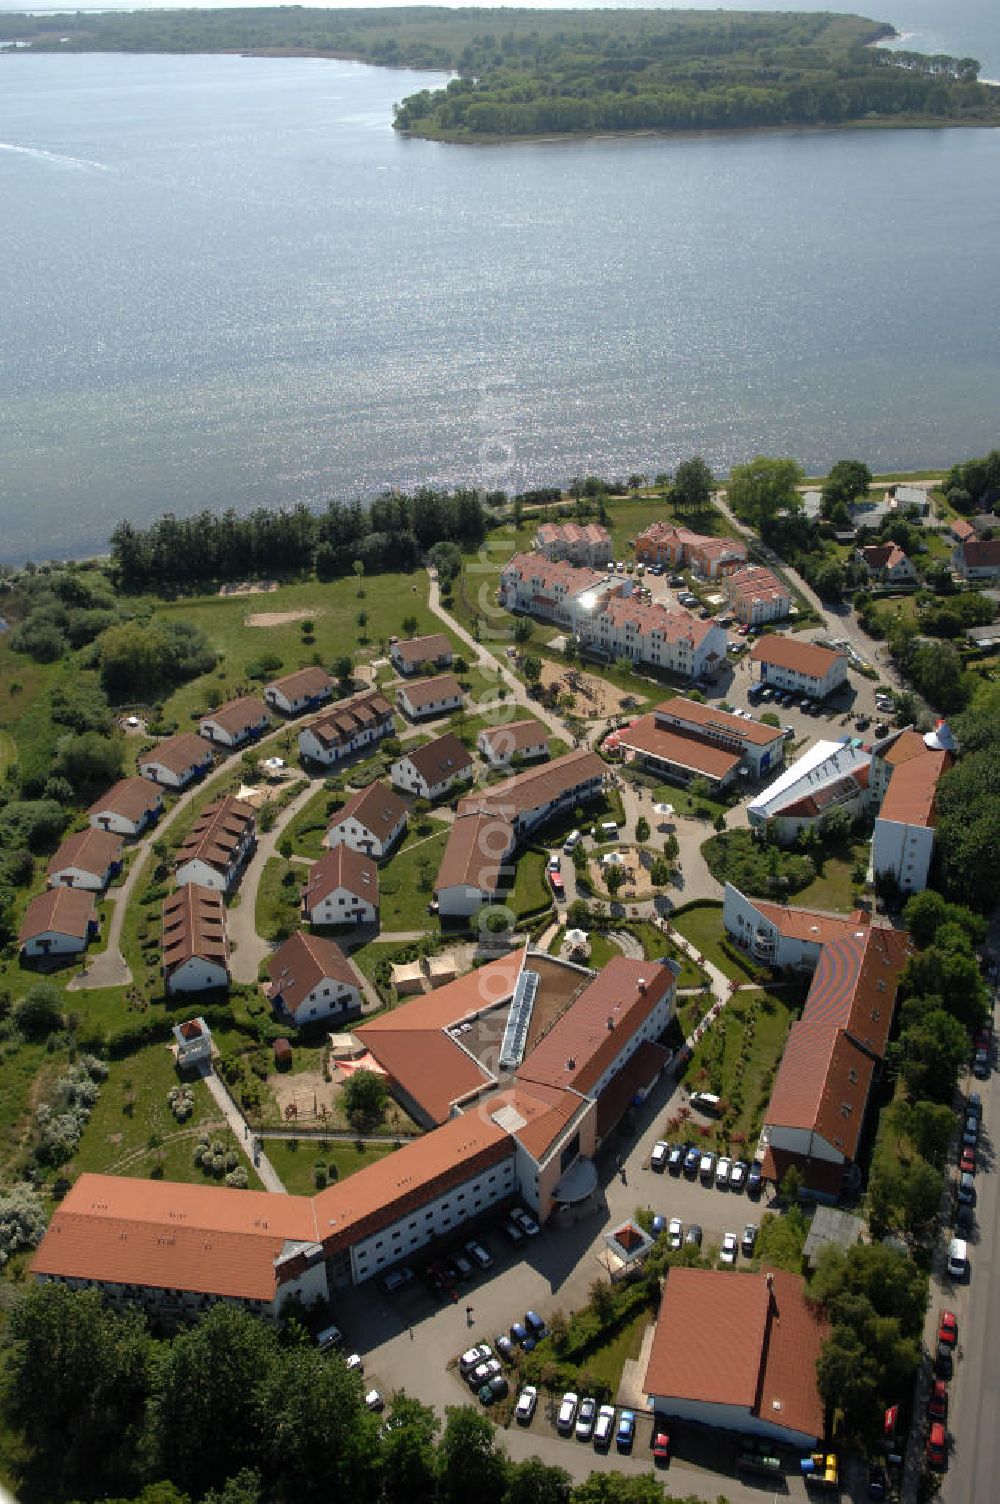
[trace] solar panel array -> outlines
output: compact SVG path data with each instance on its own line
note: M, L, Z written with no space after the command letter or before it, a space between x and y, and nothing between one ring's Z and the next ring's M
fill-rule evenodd
M535 999L540 979L539 973L531 970L523 970L518 980L505 1027L500 1056L500 1069L515 1070L522 1062Z

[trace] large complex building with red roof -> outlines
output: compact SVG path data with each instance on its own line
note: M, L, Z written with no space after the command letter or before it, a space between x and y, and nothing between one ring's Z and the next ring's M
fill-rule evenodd
M775 770L784 759L784 737L780 727L767 726L753 719L729 713L697 701L675 696L613 735L618 747L632 753L650 771L683 784L701 776L719 788L729 785L740 771L755 780Z
M656 521L648 526L636 539L636 559L647 564L661 564L671 568L687 567L707 579L716 579L743 565L747 557L746 545L739 539L705 535L662 521Z
M804 694L817 701L823 700L835 692L847 679L847 655L801 639L790 634L772 633L759 638L751 651L750 660L759 665L761 682L779 689Z
M311 1301L336 1286L363 1282L518 1196L544 1219L558 1205L586 1200L596 1185L594 1150L631 1102L650 1088L669 1056L657 1042L672 1017L677 971L674 965L617 958L598 975L541 953L519 952L483 966L448 985L372 1019L356 1031L397 1094L431 1129L425 1135L311 1198L83 1174L57 1209L32 1264L35 1277L100 1288L117 1306L133 1301L164 1318L195 1316L215 1300L238 1301L265 1316L276 1316L290 1294ZM281 991L300 989L303 967L331 968L306 936L305 948L275 954Z
M792 967L814 972L801 1017L792 1024L765 1113L761 1144L764 1175L779 1183L791 1164L799 1170L805 1187L815 1196L835 1200L859 1154L872 1087L880 1075L892 1023L900 978L911 951L907 933L872 924L866 913L844 916L791 908L750 898L727 884L723 912L725 929L741 948L775 968Z
M597 523L580 524L569 522L565 523L544 523L539 526L533 540L534 549L552 561L565 560L577 565L601 566L612 560L614 555L613 543L607 528Z
M642 1389L657 1413L807 1450L824 1436L824 1408L817 1381L817 1363L828 1329L807 1301L803 1277L777 1269L755 1273L675 1267L668 1271Z
M934 846L937 788L940 778L954 762L954 743L946 726L942 724L925 736L907 729L873 762L872 791L873 801L880 801L872 838L870 871L873 881L889 876L903 893L922 891L926 886Z

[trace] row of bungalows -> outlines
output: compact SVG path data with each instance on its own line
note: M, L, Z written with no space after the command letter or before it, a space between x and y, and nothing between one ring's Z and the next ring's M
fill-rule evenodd
M601 758L592 751L581 749L538 766L460 800L435 882L435 897L441 918L468 918L494 899L512 875L511 855L526 835L552 817L600 796L607 770Z
M544 727L535 719L524 719L486 727L480 731L477 740L477 748L484 760L491 768L502 769L514 764L535 761L549 756L548 737Z
M397 705L411 721L419 722L447 715L461 708L464 703L464 694L458 679L452 674L442 674L437 676L406 683L397 690Z
M162 970L167 994L227 989L230 979L229 954L225 906L222 894L216 889L189 882L179 887L164 900L162 911Z
M48 863L47 882L49 887L67 887L102 892L122 870L123 854L123 842L121 837L111 832L88 827L65 838Z
M87 813L89 824L94 828L123 837L135 839L156 822L163 810L163 797L159 790L140 777L130 777L117 782L91 805Z
M742 566L723 575L722 587L734 616L742 625L755 626L787 618L792 610L792 599L789 587L772 570L759 566Z
M443 632L402 640L391 641L389 649L390 661L398 673L406 677L425 672L432 673L451 666L453 659L452 643Z
M746 545L739 539L702 535L685 528L662 521L655 521L636 537L636 560L647 565L657 564L674 569L686 568L708 580L718 579L744 565L747 559Z
M802 640L789 634L773 633L758 638L750 654L750 661L758 665L760 682L778 690L803 694L816 701L823 701L847 683L848 658L845 653Z
M178 851L175 864L175 875L178 885L193 884L227 893L233 892L243 869L256 847L256 822L253 806L233 796L227 796L208 805L202 810Z
M575 565L598 567L612 561L614 556L613 543L608 529L603 524L551 523L540 524L531 542L534 550L553 561L566 560Z
M199 734L209 742L226 750L233 750L251 743L260 738L271 724L268 710L263 700L257 696L243 696L224 704L203 716L199 723Z
M739 774L755 781L777 770L784 758L784 736L781 729L676 695L612 734L608 740L619 750L632 756L649 772L683 785L702 777L717 789L727 788Z
M58 886L49 888L29 900L19 929L18 942L21 955L28 959L43 960L50 957L69 957L83 953L98 933L99 923L93 892L82 888Z
M874 1087L882 1075L901 976L912 950L907 933L872 924L862 911L846 917L751 899L728 883L724 893L723 923L732 940L756 959L774 967L814 972L801 1017L792 1024L775 1077L758 1152L765 1177L778 1185L793 1164L806 1190L818 1200L836 1200L855 1175Z
M137 759L137 769L140 776L163 787L178 791L204 776L212 769L214 761L211 747L202 738L191 731L163 739Z
M448 732L420 746L408 749L391 764L390 775L393 786L401 792L433 802L443 798L458 786L468 781L473 776L474 762L470 753L454 733Z
M167 1322L196 1318L218 1300L235 1303L267 1319L276 1319L293 1295L310 1304L338 1287L362 1284L519 1196L544 1220L558 1207L586 1203L598 1184L592 1155L613 1117L607 1092L622 1102L618 1081L626 1071L629 1100L651 1086L668 1055L656 1041L670 1022L677 979L674 968L617 957L599 976L531 953L502 958L357 1030L402 1098L412 1092L414 1106L432 1131L314 1196L285 1196L117 1176L81 1175L61 1202L31 1263L34 1279L100 1290L114 1308L134 1305ZM501 1083L474 1051L495 1062L493 1034L531 992L564 1012L536 1048L528 1047L521 1070ZM491 1026L479 1041L474 1026L457 1041L458 1025L477 1020Z
M373 690L343 699L333 704L315 721L301 730L298 737L299 749L304 759L323 766L333 766L360 751L375 745L386 736L393 734L395 727L392 706L379 691Z

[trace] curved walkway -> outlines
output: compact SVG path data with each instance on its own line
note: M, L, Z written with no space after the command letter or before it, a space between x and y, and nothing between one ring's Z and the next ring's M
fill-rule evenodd
M256 901L260 881L266 861L278 855L277 843L289 823L298 815L322 784L322 778L312 779L307 777L305 786L278 814L271 830L260 836L256 849L242 876L239 888L240 902L227 911L227 927L231 950L230 968L233 981L240 983L253 983L257 981L260 964L271 951L271 944L258 934L256 926Z

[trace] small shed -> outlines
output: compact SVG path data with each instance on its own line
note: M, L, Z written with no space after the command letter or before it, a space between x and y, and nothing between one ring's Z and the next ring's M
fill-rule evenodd
M427 974L433 988L455 979L457 972L457 968L454 954L447 954L427 957L426 964Z
M275 1065L280 1070L288 1070L291 1066L293 1057L292 1046L287 1038L283 1037L275 1040L273 1048Z
M328 1038L331 1055L335 1061L356 1059L365 1053L365 1046L354 1033L347 1032L343 1033L329 1033Z
M399 963L393 965L391 971L391 982L398 996L402 996L423 991L424 974L419 960L403 964Z

